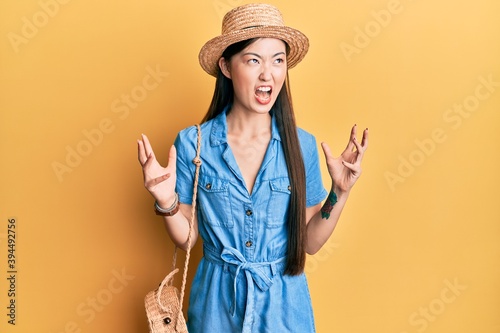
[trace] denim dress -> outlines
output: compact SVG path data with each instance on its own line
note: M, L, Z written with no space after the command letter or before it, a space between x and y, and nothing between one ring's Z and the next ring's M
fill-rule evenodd
M227 130L226 113L224 112L215 118L202 124L201 165L198 187L198 201L197 205L199 234L203 242L203 257L198 266L191 288L188 312L188 328L190 333L232 333L297 332L304 333L315 332L314 319L308 285L304 274L296 276L283 275L287 246L287 231L286 225L290 195L289 179L280 137L274 118L272 122L272 135L263 162L257 175L252 194L248 193L245 183L227 140ZM195 167L192 161L196 153L197 132L196 127L190 127L180 132L175 141L177 152L177 191L181 203L191 204ZM321 179L317 146L314 136L298 128L298 133L306 171L306 207L318 205L327 195Z

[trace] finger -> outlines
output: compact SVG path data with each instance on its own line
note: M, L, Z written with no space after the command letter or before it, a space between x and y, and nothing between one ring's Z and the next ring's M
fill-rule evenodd
M170 178L171 174L169 173L166 174L161 176L147 181L145 185L146 188L151 188Z
M361 154L365 151L364 150L361 143L360 143L356 137L354 138L353 139L353 143L356 148L358 154Z
M350 135L349 140L346 149L346 151L353 151L354 147L353 139L356 137L356 131L357 125L355 124L352 128L350 132Z
M143 165L144 170L145 169L149 167L156 159L153 153L151 153L147 158Z
M336 158L334 156L332 153L331 149L327 143L326 142L322 142L321 144L322 148L327 164L332 160Z
M348 168L348 169L352 171L355 176L359 176L361 173L361 166L360 168L359 164L353 164L348 162L344 160L342 162L344 166Z
M361 145L362 146L364 150L366 150L368 146L368 139L369 137L368 128L367 128L363 131L363 135Z
M176 149L174 145L172 145L169 151L168 162L167 167L173 167L175 171L176 163L176 158L177 160L176 153Z
M145 154L149 157L152 153L154 156L154 153L151 145L149 141L149 140L145 134L142 134L143 144L144 142Z
M354 143L356 147L357 151L356 156L354 163L356 164L360 164L364 154L365 149L362 146L356 138L354 138Z
M145 153L145 150L144 145L142 140L137 140L138 146L138 159L141 165L142 166L143 166L147 159L147 157Z

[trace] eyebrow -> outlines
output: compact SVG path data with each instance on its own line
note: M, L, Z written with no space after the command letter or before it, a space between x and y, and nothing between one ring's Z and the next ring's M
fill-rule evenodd
M248 52L243 54L244 55L252 55L261 59L263 58L258 54L252 52ZM281 55L285 55L285 52L279 52L277 53L272 56L273 58L278 56Z

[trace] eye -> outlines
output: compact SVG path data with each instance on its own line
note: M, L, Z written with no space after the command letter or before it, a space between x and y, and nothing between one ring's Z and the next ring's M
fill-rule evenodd
M275 63L281 64L279 63L284 63L285 60L282 58L277 58L276 60L275 58Z
M249 64L257 64L259 63L258 59L254 58L250 59L248 61Z

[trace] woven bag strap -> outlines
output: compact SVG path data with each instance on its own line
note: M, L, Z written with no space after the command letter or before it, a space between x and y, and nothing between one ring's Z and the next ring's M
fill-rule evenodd
M179 300L180 300L180 304L179 317L182 313L183 301L185 292L185 288L187 279L187 275L191 249L192 241L192 232L194 228L194 220L196 212L196 203L197 193L199 174L200 167L202 163L200 158L201 146L201 129L199 124L197 124L197 145L196 156L192 161L196 166L195 174L194 177L193 192L191 212L191 216L189 222L189 231L187 243L187 249L184 266L183 276L182 283Z
M199 170L202 162L200 158L201 146L201 128L197 123L197 147L196 156L192 161L196 166L194 178L193 191L191 215L189 222L188 247L185 259L182 283L179 299L180 305L179 315L181 317L183 301L187 279L187 274L190 256L192 241L192 231L194 228L194 220L196 212L196 206L197 190L199 174ZM168 309L162 304L161 299L162 290L166 284L173 285L173 275L179 271L176 267L177 253L177 245L174 250L172 270L162 281L157 291L157 302L162 310L166 312ZM179 320L177 320L178 324Z
M179 247L175 246L173 256L171 272L172 271L176 269L177 256L177 252L178 248ZM172 286L173 284L173 278L168 281L168 285Z

